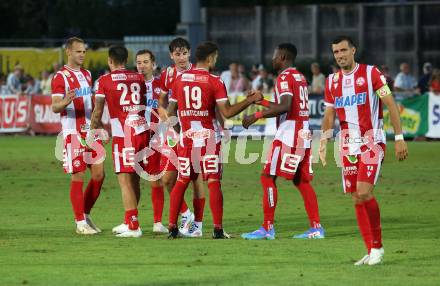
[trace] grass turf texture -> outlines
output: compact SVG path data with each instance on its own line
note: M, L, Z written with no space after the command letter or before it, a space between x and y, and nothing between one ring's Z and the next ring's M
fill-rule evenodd
M211 217L208 200L205 208L204 237L200 239L167 240L165 236L151 234L152 214L149 185L143 181L140 209L140 222L145 234L141 239L118 239L111 234L111 228L121 222L123 217L119 187L112 171L111 156L106 159L106 180L100 197L92 213L95 221L105 231L100 235L89 237L75 235L69 196L69 177L62 173L61 163L54 158L55 137L42 137L1 136L0 141L0 206L2 217L0 228L0 285L262 285L440 285L439 270L440 246L439 186L440 168L438 151L440 143L430 142L409 143L410 158L402 164L396 161L393 152L393 144L389 144L382 173L376 193L381 208L385 254L385 264L373 267L354 267L353 262L366 254L358 231L351 199L341 193L340 169L332 162L325 168L315 163L315 177L313 184L318 196L322 222L327 232L327 239L310 241L290 239L292 235L308 229L307 219L299 192L283 179L278 180L279 200L276 216L277 239L273 241L244 241L239 234L257 229L262 219L261 198L262 192L259 181L260 161L250 165L238 165L231 151L229 164L225 165L223 185L225 230L235 237L230 240L216 241L211 239ZM258 152L261 148L261 142L249 142L247 152ZM164 222L167 222L169 196L165 194ZM188 204L192 206L192 191L188 190L186 196ZM237 143L233 140L231 150Z

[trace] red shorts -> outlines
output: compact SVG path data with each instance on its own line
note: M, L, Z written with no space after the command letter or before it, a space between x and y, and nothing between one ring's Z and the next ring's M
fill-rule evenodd
M169 159L175 157L178 153L178 149L177 145L173 147L169 147L169 146L165 144L161 151L160 156L161 154L160 161L160 170L163 171L172 171L177 172L177 168L175 164L173 164L173 160Z
M99 140L94 141L91 147L87 146L85 137L78 134L70 134L64 139L63 158L63 168L65 173L72 174L85 171L90 165L102 163L105 158L105 149L104 149L101 141Z
M147 149L149 141L149 132L144 132L138 135L134 135L134 134L129 137L113 137L112 142L112 153L115 173L139 173L145 170L147 165L147 160L145 157L145 153L140 152Z
M145 171L150 175L158 175L161 171L161 158L162 154L158 151L152 150L152 154L146 158L147 164L146 162Z
M201 173L203 177L203 180L214 179L221 180L222 176L222 165L220 151L221 147L221 143L217 143L210 151L208 147L191 147L193 148L181 147L179 145L178 152L178 156L179 178L188 178L192 180L197 179L198 175Z
M313 173L310 152L311 148L302 148L290 147L284 144L279 140L274 140L268 153L268 157L263 169L263 174L283 177L288 180L301 180L311 181L313 178Z
M379 176L381 166L384 158L385 152L385 144L379 143L381 144L375 144L373 148L362 153L357 155L346 155L341 158L342 166L342 173L343 187L344 193L351 193L356 192L357 186L357 182L364 182L375 185Z

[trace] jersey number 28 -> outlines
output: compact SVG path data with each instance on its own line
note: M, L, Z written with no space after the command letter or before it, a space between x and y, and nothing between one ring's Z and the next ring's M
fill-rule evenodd
M135 104L140 104L141 97L140 93L141 89L139 84L137 83L131 83L130 85L131 99L131 103L129 99L126 99L128 92L128 88L127 84L123 83L119 83L117 86L117 90L122 91L122 94L120 98L120 105L128 105L132 103Z

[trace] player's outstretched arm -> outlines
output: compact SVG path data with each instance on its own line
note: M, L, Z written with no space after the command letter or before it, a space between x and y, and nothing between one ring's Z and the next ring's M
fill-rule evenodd
M408 150L407 145L403 137L400 119L399 111L394 99L391 93L381 97L382 102L386 105L389 111L391 124L392 124L395 136L395 154L398 160L402 161L406 159L408 155Z
M163 92L161 91L159 98L159 105L158 110L159 116L162 121L166 121L167 117L168 116L166 107L168 103L168 93Z
M251 93L246 99L233 105L232 106L227 98L227 100L219 101L217 102L217 106L221 114L226 118L230 118L240 113L249 106L254 103L261 100L262 98L261 92L260 94L255 93Z
M63 111L72 101L75 97L75 93L74 90L69 90L64 97L58 96L53 96L52 99L52 111L55 113L59 113Z
M320 141L319 150L319 154L322 165L325 166L326 164L326 148L329 137L330 139L333 135L333 129L335 118L335 111L333 107L331 107L327 106L325 110L324 116L322 120L322 124L321 128L322 132Z
M90 129L92 130L100 128L102 128L102 124L101 120L104 108L105 100L105 98L100 96L95 96L95 106L92 113L91 118L91 122Z
M169 126L173 127L176 132L179 133L180 133L180 126L177 120L177 114L178 106L176 101L170 101L168 105L167 112L167 118L166 122L170 125Z
M254 113L256 114L249 115L244 117L242 123L243 127L247 129L251 125L261 118L266 118L275 117L281 114L288 112L292 101L292 97L288 95L281 96L281 101L279 104L271 102L264 100L261 101L263 106L267 107L267 109ZM260 91L257 91L256 94L260 93L261 97L262 96Z

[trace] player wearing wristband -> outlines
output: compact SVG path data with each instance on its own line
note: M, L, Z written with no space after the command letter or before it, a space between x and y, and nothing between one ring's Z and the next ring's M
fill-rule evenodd
M256 231L243 234L243 238L252 240L261 239L275 239L274 218L275 210L277 203L277 193L276 178L280 176L292 181L301 193L311 228L305 232L293 237L302 239L325 238L324 230L321 226L317 199L313 188L310 183L313 177L310 152L311 138L309 127L309 121L307 83L305 77L297 70L293 66L297 53L296 47L291 44L281 44L275 49L272 61L274 70L281 71L276 80L275 93L275 103L264 100L257 103L267 108L252 115L244 117L243 126L247 128L261 118L277 117L277 131L260 178L263 189L263 200L264 220L262 226Z
M382 262L384 253L382 242L381 223L379 206L373 194L373 190L378 178L382 162L385 155L385 136L383 128L382 103L386 105L389 111L392 126L396 135L395 148L396 156L400 161L406 159L408 152L406 144L403 138L398 109L385 78L375 66L357 63L354 59L356 48L351 38L344 35L335 39L332 44L332 49L334 57L341 70L327 77L325 92L325 103L326 107L322 125L323 136L320 142L319 154L323 165L326 166L326 146L328 139L332 136L335 117L338 116L341 129L340 144L339 148L342 165L343 187L345 193L351 193L355 208L358 225L368 252L364 257L355 263L355 265L374 265Z

